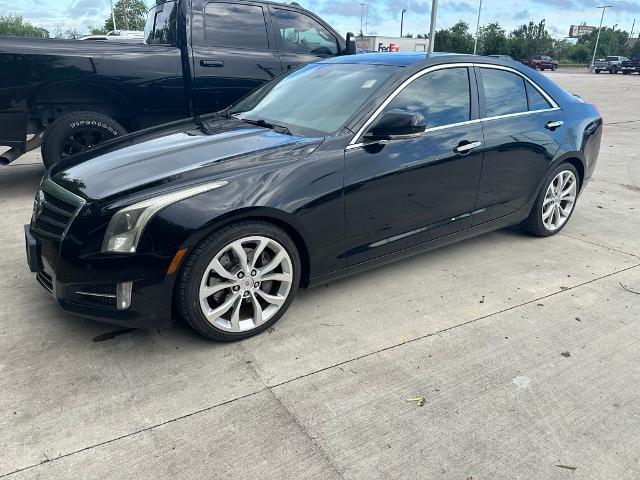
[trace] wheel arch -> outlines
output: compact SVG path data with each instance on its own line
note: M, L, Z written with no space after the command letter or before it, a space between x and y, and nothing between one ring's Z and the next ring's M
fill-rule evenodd
M77 79L79 80L69 80L48 84L34 92L28 101L31 117L39 120L45 126L50 122L61 116L71 112L85 110L92 111L106 115L121 123L129 131L139 129L139 124L135 110L127 98L111 86L103 83Z
M554 163L553 168L562 163L568 163L574 166L578 172L579 180L579 192L581 192L584 184L585 172L585 165L583 160L580 155L576 152L569 152L561 157Z
M285 211L270 207L255 207L251 208L244 208L231 211L220 216L206 224L190 237L187 243L190 249L194 247L216 230L235 222L240 221L261 221L270 223L281 228L292 238L300 256L301 268L300 286L305 288L309 285L311 262L310 262L308 237L305 233L304 228L295 218L293 215Z

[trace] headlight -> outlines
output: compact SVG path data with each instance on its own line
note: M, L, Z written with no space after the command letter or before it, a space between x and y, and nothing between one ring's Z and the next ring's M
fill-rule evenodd
M145 200L119 210L110 221L104 239L102 247L102 252L135 253L137 248L139 240L146 225L153 216L162 209L174 203L185 199L226 185L228 181L216 181L172 192Z

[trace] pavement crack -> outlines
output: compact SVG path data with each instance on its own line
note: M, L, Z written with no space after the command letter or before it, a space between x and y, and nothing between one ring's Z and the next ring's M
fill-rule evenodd
M527 305L534 304L548 298L565 294L574 290L590 284L640 267L640 263L601 276L570 287L566 287L558 291L524 302L433 332L429 333L336 363L259 389L249 393L182 415L170 419L129 433L66 453L60 455L54 458L48 459L5 473L0 473L0 478L5 478L44 464L49 464L68 457L130 437L156 429L179 421L256 395L266 391L277 397L273 391L275 388L293 383L299 380L366 358L432 337L456 329L478 322ZM314 438L309 435L295 415L278 400L284 409L291 414L298 424L331 462L330 457ZM342 479L344 475L336 468ZM259 376L259 372L254 370L255 374Z
M640 258L640 255L624 251L613 247L607 246L588 240L568 234L564 233L558 233L560 235L590 244L596 246L618 253L628 255L636 258Z
M273 390L274 387L268 387L267 390L272 397L277 402L296 425L300 431L302 433L308 438L313 445L320 453L322 457L336 474L342 479L345 479L344 474L333 460L331 456L324 448L318 440L310 434L306 427L295 413L287 407L287 406L277 394Z

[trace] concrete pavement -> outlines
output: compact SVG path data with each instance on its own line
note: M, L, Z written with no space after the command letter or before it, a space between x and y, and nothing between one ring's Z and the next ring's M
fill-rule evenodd
M574 93L600 105L606 125L598 167L567 228L551 239L530 238L513 229L499 231L301 293L286 316L268 333L231 345L206 342L183 326L163 331L133 331L102 342L93 339L116 328L62 314L26 269L21 225L29 220L32 198L43 170L35 154L0 170L0 240L5 247L0 293L0 478L256 478L361 479L384 478L457 479L633 479L640 477L640 296L622 287L640 292L640 167L638 161L640 116L632 106L640 104L640 80L635 76L558 73L549 75ZM423 407L406 399L425 397Z

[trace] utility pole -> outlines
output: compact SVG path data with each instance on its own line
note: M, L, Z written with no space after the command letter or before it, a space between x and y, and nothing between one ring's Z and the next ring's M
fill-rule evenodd
M364 8L365 3L361 3L361 21L360 32L363 36L364 35L363 26Z
M592 58L591 66L592 70L595 60L600 35L603 21L603 19L606 9L613 7L610 5L606 5L597 7L602 9L602 12L601 19L597 34L596 41Z
M477 51L478 38L479 34L479 26L481 14L482 4L482 0L480 0L479 5L478 11L477 22L475 38L473 54L475 55Z
M126 0L122 0L123 4L124 25L124 27L125 30L129 30L129 26L127 14L127 4Z
M631 32L629 36L630 39L633 38L633 34L635 25L635 20L636 20L634 17L631 29Z
M428 47L428 54L432 54L434 50L435 40L436 16L437 16L437 6L438 0L432 0L431 16L430 23L430 29Z
M113 0L110 0L111 12L112 19L113 25L113 29L116 30L117 30L115 17L113 5Z
M403 21L404 15L406 11L406 10L404 7L401 12L401 18L400 35L401 39L403 35Z

